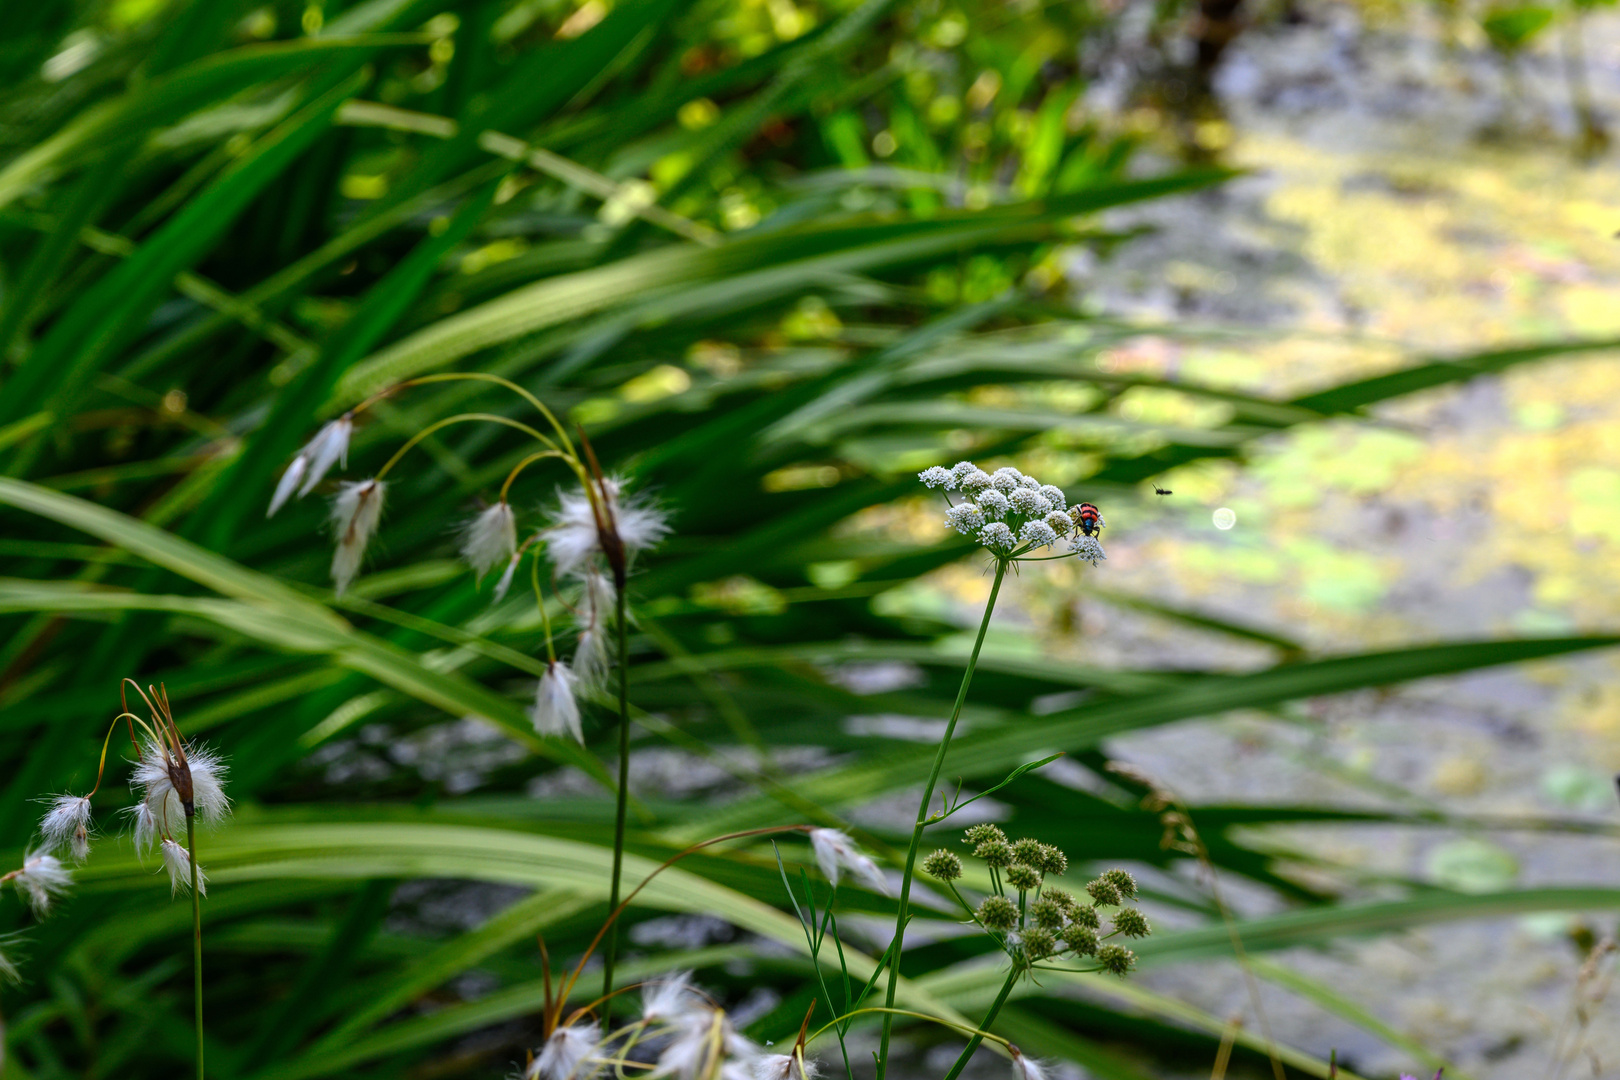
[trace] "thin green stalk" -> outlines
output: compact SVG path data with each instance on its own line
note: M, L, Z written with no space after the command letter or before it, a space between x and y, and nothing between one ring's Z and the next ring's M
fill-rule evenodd
M197 1080L204 1080L204 1041L202 981L202 939L201 930L198 858L196 848L194 815L189 812L186 816L188 839L188 853L190 861L191 891L194 931L194 988L196 1051L196 1070Z
M626 824L629 771L629 720L627 696L627 641L625 583L621 580L616 583L616 615L618 631L618 663L619 683L618 692L620 719L618 780L612 877L609 907L614 912L618 911ZM609 1017L619 923L615 920L608 937L604 954L602 1021L605 1027Z
M903 949L903 936L909 913L909 895L922 836L928 822L931 800L972 679L1008 562L998 558L994 580L981 623L946 730L938 748L921 802L908 850L903 878L893 945L894 961L890 966L884 1008L893 1009L896 996L900 962ZM894 1013L885 1011L877 1066L877 1080L883 1080L886 1070Z
M980 1032L973 1035L965 1048L943 1080L956 1080L983 1040L982 1032L989 1029L1009 995L1022 972L1016 963L1012 968L1000 992L983 1020L979 1025Z

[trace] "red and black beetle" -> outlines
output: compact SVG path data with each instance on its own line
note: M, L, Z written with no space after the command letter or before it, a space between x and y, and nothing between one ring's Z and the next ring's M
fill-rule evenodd
M1088 502L1082 502L1071 509L1070 515L1076 525L1084 535L1091 536L1097 533L1105 524L1096 506Z

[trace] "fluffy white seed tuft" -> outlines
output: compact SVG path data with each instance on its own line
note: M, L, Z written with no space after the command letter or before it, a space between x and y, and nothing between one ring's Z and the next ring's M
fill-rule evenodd
M361 565L367 544L379 526L387 484L375 479L357 482L344 482L333 500L330 517L337 542L331 569L336 594L341 595L353 581Z
M1038 1062L1023 1055L1017 1047L1009 1044L1008 1048L1012 1057L1013 1071L1015 1080L1046 1080L1046 1072L1044 1067Z
M53 798L39 826L43 841L43 851L53 851L66 846L76 861L84 861L89 851L88 829L91 817L91 806L89 798L65 794Z
M782 1054L763 1055L754 1061L752 1068L752 1080L790 1080L797 1075L802 1080L817 1080L821 1070L820 1063L813 1059L805 1058L801 1070L793 1056Z
M575 693L575 676L565 661L553 661L539 681L534 706L531 712L531 720L537 733L544 736L570 736L577 742L584 744L580 712Z
M503 500L489 507L464 524L461 531L460 552L480 580L493 567L512 558L516 552L516 532L515 515L510 505Z
M25 896L37 919L45 918L53 901L68 891L72 883L71 871L63 865L59 859L43 850L35 850L26 854L22 868L12 880L20 896Z
M589 1060L601 1041L601 1028L595 1023L569 1025L556 1029L547 1041L539 1056L525 1073L525 1080L585 1080L597 1072L597 1066Z
M835 886L839 883L841 872L846 870L865 886L888 895L889 889L886 878L873 860L862 852L846 834L839 830L827 828L810 829L809 835L815 857L824 876Z
M284 472L274 494L266 516L273 516L296 490L299 498L305 497L321 480L334 464L346 465L347 454L353 430L352 415L345 415L324 425L300 451Z
M189 890L191 883L192 859L187 849L172 839L164 838L161 842L161 850L163 861L171 882L171 897L181 890ZM199 864L197 868L198 893L206 896L206 876Z
M644 1021L671 1024L681 1023L696 1011L707 1007L701 995L692 984L692 973L682 971L646 982L642 989L642 1017Z
M140 759L136 762L131 782L142 793L141 805L146 807L150 822L143 822L139 809L135 811L136 844L141 847L143 836L148 844L155 833L172 831L183 827L184 808L174 787L169 767L171 757L157 744L149 741L143 744ZM193 744L184 747L193 787L193 804L197 817L207 825L217 824L230 811L230 802L223 789L227 769L218 753L206 747Z
M505 569L497 582L492 595L492 603L499 603L505 597L509 590L521 559L519 553L514 553L509 560Z
M559 504L546 531L548 556L559 574L577 573L591 557L602 550L595 512L584 490L574 492L559 492ZM669 533L666 515L649 502L624 496L622 481L611 478L605 481L607 504L605 509L628 555L653 547Z

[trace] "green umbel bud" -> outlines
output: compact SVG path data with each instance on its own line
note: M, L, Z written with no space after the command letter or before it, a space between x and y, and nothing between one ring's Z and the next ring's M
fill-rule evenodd
M1137 883L1132 875L1123 869L1115 868L1104 872L1100 878L1111 883L1125 899L1135 899L1138 891Z
M1087 891L1097 905L1116 906L1122 905L1123 899L1119 890L1115 884L1103 878L1099 877L1087 885Z
M974 855L986 862L989 866L999 868L1008 866L1014 861L1012 847L1003 839L990 838L982 842L975 848Z
M1057 950L1057 942L1051 931L1038 926L1026 929L1023 934L1023 946L1026 958L1032 962L1050 958Z
M1043 891L1043 898L1050 900L1057 905L1066 914L1077 905L1073 895L1066 890L1055 886L1048 886Z
M1097 959L1103 969L1119 976L1123 976L1133 969L1135 962L1135 954L1129 949L1120 945L1103 945L1097 951Z
M1005 875L1005 879L1008 885L1021 891L1029 891L1039 887L1041 879L1038 871L1021 863L1016 863L1007 868Z
M977 846L989 840L995 840L1006 841L1006 836L1000 828L993 824L981 823L972 826L965 831L964 839L967 844Z
M1043 897L1030 905L1028 910L1030 918L1036 925L1052 931L1060 929L1064 921L1064 913L1062 908L1050 898Z
M1068 865L1068 859L1065 853L1053 845L1042 844L1038 860L1033 864L1045 874L1052 875L1060 875L1066 872Z
M1099 916L1095 908L1089 905L1075 904L1067 914L1073 923L1086 927L1094 931L1099 930L1101 925Z
M1043 846L1039 841L1029 838L1023 838L1013 842L1012 847L1014 855L1016 861L1032 866L1038 865Z
M1017 905L1007 898L999 896L989 896L982 901L977 913L980 923L989 929L1001 931L1009 930L1016 925L1019 916Z
M1099 939L1095 929L1076 923L1071 923L1061 931L1063 939L1074 953L1081 956L1095 955L1099 947Z
M930 877L943 881L954 881L962 876L962 864L960 858L954 853L941 849L923 859L922 870Z
M1121 935L1132 938L1139 938L1148 936L1151 932L1151 928L1146 918L1138 909L1131 907L1125 907L1116 912L1112 920L1114 930Z

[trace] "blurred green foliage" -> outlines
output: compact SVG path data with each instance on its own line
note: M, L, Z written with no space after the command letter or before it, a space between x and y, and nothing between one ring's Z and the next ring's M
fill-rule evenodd
M311 500L263 518L275 475L322 420L408 375L460 368L498 372L583 424L606 463L659 493L677 532L632 580L635 753L650 762L680 750L681 785L640 771L631 874L727 828L830 821L917 782L932 748L846 722L853 716L945 716L962 662L954 610L906 590L969 553L915 498L914 469L960 458L1034 460L1075 495L1118 500L1178 464L1242 456L1255 440L1595 342L1428 359L1291 400L1109 370L1096 355L1136 331L1080 317L1064 279L1067 251L1118 245L1099 211L1218 184L1221 171L1154 168L1133 158L1136 135L1085 114L1076 45L1109 32L1106 6L720 0L370 0L320 5L122 0L0 8L0 439L7 575L0 583L0 845L20 856L45 793L88 790L121 675L166 682L183 727L230 757L237 819L199 844L215 886L205 908L210 1060L231 1076L492 1076L522 1059L542 996L536 933L563 959L578 953L602 917L612 802L599 783L608 714L588 719L589 755L531 734L524 713L542 641L532 599L494 604L453 560L453 526L491 497L524 446L501 431L448 431L400 473L371 572L340 602L326 588L322 509ZM999 793L1010 832L1036 826L1085 872L1098 859L1175 867L1145 788L1105 772L1104 737L1154 725L1613 644L1606 636L1472 642L1318 659L1270 630L1149 604L1157 616L1271 649L1278 663L1250 674L1085 668L992 635L947 772L979 787L1055 748L1097 781L1084 790L1032 774ZM163 1075L188 1059L187 919L116 835L122 762L95 799L102 833L73 900L36 928L15 905L2 916L25 934L25 983L4 992L8 1076ZM627 979L686 965L723 998L775 994L752 1034L779 1039L796 1031L814 985L769 852L746 847L688 859L644 895ZM1283 875L1229 831L1265 823L1412 819L1316 807L1193 807L1212 861L1292 908L1242 927L1255 951L1468 914L1620 906L1611 888L1438 894L1353 906ZM1000 1021L1028 1051L1074 1059L1101 1076L1133 1077L1212 1060L1224 1022L1132 984L1027 987ZM937 939L907 955L903 1000L931 1009L975 1008L1000 980L942 905L925 914ZM447 384L400 393L356 437L349 475L367 475L408 434L454 409L512 410L496 392ZM1206 892L1166 875L1148 897L1188 921L1142 948L1146 964L1228 954L1231 943ZM515 496L531 527L560 474L534 472ZM715 915L736 928L685 941L669 914ZM894 917L886 898L848 889L845 911ZM1324 1076L1323 1048L1280 1051L1292 1068ZM1370 602L1348 572L1323 602ZM900 672L899 681L861 687L850 671ZM871 965L872 941L851 938L852 969ZM1262 1040L1241 1034L1241 1063L1264 1061ZM896 837L876 826L861 838L885 856ZM1400 440L1364 432L1390 458Z

